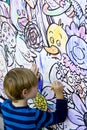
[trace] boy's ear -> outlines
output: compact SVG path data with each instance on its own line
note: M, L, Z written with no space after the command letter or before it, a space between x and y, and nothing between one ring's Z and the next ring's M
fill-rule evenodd
M28 94L28 90L27 89L23 89L22 93L22 97L23 95L24 97Z

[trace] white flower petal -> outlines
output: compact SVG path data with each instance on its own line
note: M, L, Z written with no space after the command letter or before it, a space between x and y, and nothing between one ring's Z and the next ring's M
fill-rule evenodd
M85 126L81 126L76 129L77 130L86 130L86 127Z
M55 99L54 98L54 93L49 86L45 86L43 89L42 94L45 98L47 100Z
M68 117L72 123L76 124L77 125L85 125L83 119L83 115L74 109L69 109L68 112Z
M85 106L78 95L74 94L72 95L73 101L76 107L79 111L79 113L80 111L83 116L84 114L87 110Z

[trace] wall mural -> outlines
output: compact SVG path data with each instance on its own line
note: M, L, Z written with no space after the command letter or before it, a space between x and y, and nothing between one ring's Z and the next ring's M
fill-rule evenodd
M50 89L51 82L56 79L62 82L64 86L64 95L68 100L68 117L64 123L51 126L52 130L87 130L87 0L0 0L0 102L7 98L4 93L3 86L3 81L4 77L8 70L15 67L25 67L30 68L32 63L36 63L40 70L40 78L38 86L39 91L36 98L29 100L30 107L37 107L43 110L54 111L55 109L55 98L54 94ZM42 128L45 129L47 128Z

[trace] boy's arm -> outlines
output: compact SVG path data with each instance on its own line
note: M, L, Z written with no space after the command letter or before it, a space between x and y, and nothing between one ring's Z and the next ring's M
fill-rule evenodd
M60 82L56 81L55 80L52 84L51 88L54 92L56 96L56 111L54 112L46 112L42 111L42 113L40 110L39 114L39 118L37 119L37 125L41 125L42 128L43 127L48 127L48 126L64 122L67 116L67 100L64 99L63 92L63 86ZM38 119L40 119L41 124L39 122L38 124L39 120Z
M54 91L56 98L56 110L54 114L53 112L53 122L55 123L64 122L66 118L67 114L67 110L68 112L67 107L67 100L64 99L63 91L63 87L62 83L58 81L54 81L52 84L51 90L52 89Z
M67 101L64 99L57 99L56 106L56 111L54 112L42 111L37 109L36 116L36 124L38 129L41 128L51 126L55 124L61 123L64 122L67 116Z
M67 104L67 100L65 99L57 99L56 102L56 110L53 114L53 124L54 124L57 123L55 124L63 122L67 119L66 118L68 113Z

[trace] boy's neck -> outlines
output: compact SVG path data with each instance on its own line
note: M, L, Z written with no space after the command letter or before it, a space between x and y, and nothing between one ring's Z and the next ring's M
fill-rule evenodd
M12 101L12 104L16 107L22 107L27 106L27 101L24 99L20 100L16 100Z

